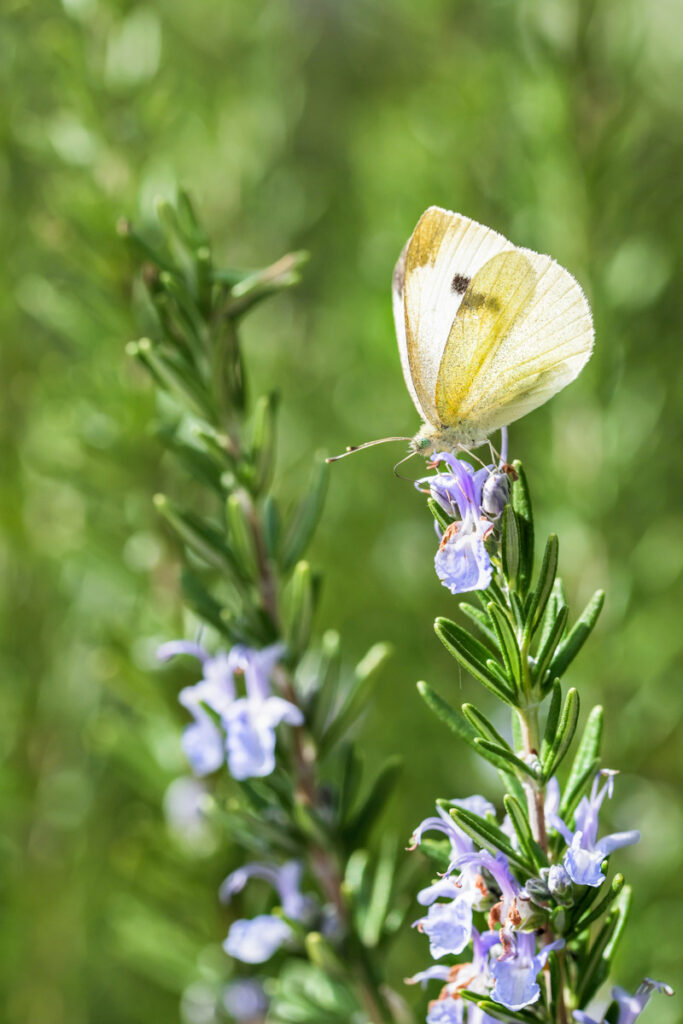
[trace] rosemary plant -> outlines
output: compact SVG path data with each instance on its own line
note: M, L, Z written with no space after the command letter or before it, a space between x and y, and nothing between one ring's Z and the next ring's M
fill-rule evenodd
M323 506L327 468L321 463L292 514L285 515L273 489L277 396L251 396L239 334L242 320L256 304L296 283L305 256L296 252L255 273L216 268L209 244L185 194L176 205L159 204L159 240L151 242L125 223L121 229L139 265L140 308L147 336L128 347L165 396L162 439L180 467L197 481L195 505L160 494L154 501L178 540L192 636L163 644L159 658L187 657L192 680L178 695L189 716L182 743L194 774L213 780L199 807L223 826L226 843L242 852L243 864L227 876L220 890L230 921L225 939L227 987L220 995L220 1012L237 1021L291 1024L412 1024L426 1012L411 1009L395 979L387 978L387 950L406 925L412 898L406 889L410 857L399 857L393 841L372 835L399 774L395 758L367 781L351 735L389 650L375 645L350 675L342 669L338 635L311 640L320 580L304 557ZM534 525L529 489L521 464L508 465L505 438L501 460L480 468L445 451L431 458L433 473L419 481L440 536L436 573L452 593L474 592L480 603L460 604L467 626L440 617L435 631L453 657L510 711L511 727L506 736L471 702L456 710L423 681L418 692L442 722L499 772L502 789L498 808L484 796L437 800L437 814L422 821L411 839L435 864L435 875L417 897L425 912L415 924L426 937L435 963L416 973L410 982L441 982L440 994L426 1008L428 1024L507 1022L632 1024L659 983L645 980L634 996L616 988L604 1014L592 1007L610 970L628 915L631 893L621 873L611 874L611 854L640 838L635 830L600 837L598 815L616 774L600 764L603 710L593 707L579 733L580 706L578 692L562 680L596 623L604 598L599 591L572 626L558 571L558 540L550 536L534 577ZM259 887L270 895L267 907L251 902Z

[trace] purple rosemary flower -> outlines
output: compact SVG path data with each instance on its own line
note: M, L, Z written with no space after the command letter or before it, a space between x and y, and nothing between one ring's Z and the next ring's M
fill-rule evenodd
M562 835L568 845L563 861L563 869L574 884L598 887L605 879L601 866L606 856L618 849L639 842L640 832L635 830L611 834L598 840L599 812L606 795L611 799L615 772L604 770L596 774L589 797L584 796L577 807L574 818L575 832L570 830L553 808L546 815L552 827ZM603 786L599 786L601 775L606 779Z
M277 662L285 651L283 645L272 645L259 651L237 644L230 651L211 656L197 644L185 641L172 641L159 647L158 656L163 661L178 654L188 654L200 660L204 677L196 684L182 689L178 700L193 716L194 722L185 729L183 736L183 748L195 773L200 776L213 772L222 764L227 751L227 764L231 775L237 780L270 775L275 768L275 727L283 721L296 726L303 723L303 714L295 705L271 693L270 677ZM238 697L235 684L235 673L244 676L246 695ZM219 717L224 733L206 708Z
M236 870L226 877L220 888L219 895L222 901L228 903L234 895L242 890L251 877L266 881L276 890L284 916L296 921L303 921L308 918L313 907L313 901L301 892L302 865L297 861L289 861L281 866L254 862ZM222 946L226 952L235 958L248 963L262 963L269 959L293 933L290 926L278 916L268 914L249 919L241 919L234 921Z
M647 978L646 977L633 995L618 986L612 990L612 998L617 1003L619 1012L616 1024L634 1024L648 1002L653 991L659 991L671 997L674 993L670 985ZM601 1024L582 1011L574 1011L573 1018L580 1024Z
M545 966L550 952L564 946L564 940L560 939L545 946L535 955L535 935L529 932L517 932L514 936L511 949L496 960L491 963L491 973L494 979L494 984L491 994L493 1000L513 1011L517 1011L536 1002L540 995L540 987L537 981L538 974Z
M440 452L433 457L432 466L444 461L451 471L422 478L415 483L420 488L427 483L432 498L453 518L460 520L452 523L440 537L440 544L435 559L435 568L440 581L454 594L487 588L492 578L492 565L484 543L494 527L482 510L482 489L492 472L492 465L476 470L468 463L447 452Z

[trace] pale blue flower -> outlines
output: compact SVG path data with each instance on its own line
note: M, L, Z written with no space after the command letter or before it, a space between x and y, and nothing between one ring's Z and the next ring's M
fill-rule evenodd
M441 878L418 893L418 903L429 908L428 914L414 922L415 926L430 939L430 954L436 959L450 953L455 954L462 952L472 937L472 918L473 910L482 897L478 875L479 867L460 866L467 854L475 855L472 840L458 827L444 807L437 805L438 816L425 818L413 833L412 840L413 848L420 843L425 832L438 831L448 836L451 848L451 860L446 877ZM453 800L452 804L468 809L485 817L489 813L494 813L494 807L480 795L462 800ZM461 869L458 878L452 877L452 872L457 868ZM448 902L435 902L444 899Z
M415 482L418 487L428 484L431 497L456 521L451 524L442 535L435 559L435 568L440 581L454 594L487 588L492 578L492 565L484 543L494 526L482 511L482 487L491 474L493 467L489 466L476 470L468 463L446 452L433 456L432 465L446 462L450 471L423 478Z
M291 935L291 929L282 918L267 914L257 916L251 919L239 919L233 922L223 943L223 948L227 954L243 962L253 964L262 963L270 959Z
M414 848L421 843L423 834L428 831L437 831L447 836L451 846L451 860L474 850L474 844L464 831L458 827L446 808L437 804L437 816L431 816L423 820L412 833L410 850ZM449 801L452 805L468 810L484 818L490 814L495 816L495 807L481 795L475 795L471 797Z
M634 1024L648 1002L653 991L659 991L671 997L674 993L669 985L646 978L641 984L633 995L618 986L612 990L612 998L617 1002L619 1012L616 1024ZM580 1024L601 1024L582 1011L575 1011L573 1017Z
M270 775L275 767L275 727L284 721L292 725L302 725L304 716L295 705L271 693L270 676L285 650L282 645L272 645L259 651L237 644L230 651L211 656L197 644L185 641L174 641L160 646L158 655L163 661L177 654L189 654L202 662L203 678L196 685L184 688L179 695L179 702L193 715L194 721L184 732L181 744L196 774L201 776L216 770L227 756L227 764L231 775L238 780ZM246 695L238 698L235 683L235 673L244 676ZM222 730L208 712L207 707L219 717Z
M405 983L411 985L419 983L424 989L430 980L436 980L447 981L451 974L452 970L451 966L435 964L417 973L409 978L405 978Z
M463 855L454 862L464 871L470 871L477 875L485 870L492 877L500 893L500 900L491 910L489 914L490 927L495 923L500 923L503 936L506 940L510 933L524 924L532 912L529 896L511 872L507 858L503 853L498 852L495 857L488 851L477 851Z
M464 1009L462 999L447 998L434 1001L430 1004L426 1020L427 1024L463 1024L464 1018Z
M490 989L492 979L489 972L489 951L498 941L498 934L492 930L481 935L473 927L472 931L473 955L472 963L458 964L452 967L444 965L434 965L405 980L409 984L421 983L424 987L431 979L446 982L437 1001L430 1003L427 1022L461 1020L465 1007L459 992L465 987L484 996ZM466 1012L468 1024L494 1024L493 1019L472 1003L468 1003Z
M272 864L253 862L235 870L225 878L219 890L219 897L222 902L229 903L233 896L242 891L248 881L255 878L265 881L275 889L285 916L293 920L302 921L308 917L313 906L312 899L301 892L301 884L303 869L301 862L291 859L280 866Z
M224 990L222 998L223 1005L228 1014L241 1024L262 1019L268 1007L268 1001L261 982L253 978L242 978L229 983Z
M414 925L421 932L428 936L430 944L430 954L436 960L448 954L460 954L469 943L472 933L472 916L474 899L478 896L477 890L469 887L466 891L445 903L438 902L431 905L426 916L416 921Z
M219 891L220 900L227 903L234 895L242 890L250 879L255 878L265 881L276 890L283 913L292 920L305 921L313 909L313 900L301 892L302 865L297 861L288 861L282 866L253 862L232 872L223 882ZM229 955L248 963L260 963L270 958L293 933L288 923L275 915L261 915L249 920L239 919L231 925L223 947Z
M560 939L543 947L536 955L535 950L535 937L533 933L518 932L514 934L513 949L492 962L490 969L494 980L494 984L491 994L492 999L511 1010L517 1011L536 1002L540 995L540 987L537 980L538 974L544 967L551 952L564 946L564 940Z
M605 796L612 797L614 772L603 771L596 774L589 797L584 796L577 807L574 818L575 829L573 833L553 809L546 816L551 826L562 835L568 845L563 861L563 867L571 881L576 884L597 887L606 879L601 867L606 856L618 849L639 842L640 832L635 830L611 834L598 840L599 812ZM599 786L601 775L606 779L603 786Z

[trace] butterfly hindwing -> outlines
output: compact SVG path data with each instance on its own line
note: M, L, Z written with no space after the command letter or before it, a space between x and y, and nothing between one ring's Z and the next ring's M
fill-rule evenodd
M593 339L592 322L587 300L575 279L549 257L524 249L515 249L493 257L472 279L454 320L438 370L435 403L440 422L446 426L465 421L477 426L483 434L511 422L540 405L576 377L591 354Z

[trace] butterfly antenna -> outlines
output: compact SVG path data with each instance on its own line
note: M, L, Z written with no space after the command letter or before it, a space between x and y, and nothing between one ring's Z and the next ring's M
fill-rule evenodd
M356 452L381 444L389 442L410 441L412 438L400 436L394 436L375 440L355 446L348 446L345 452L335 456L326 458L327 463L335 462Z

